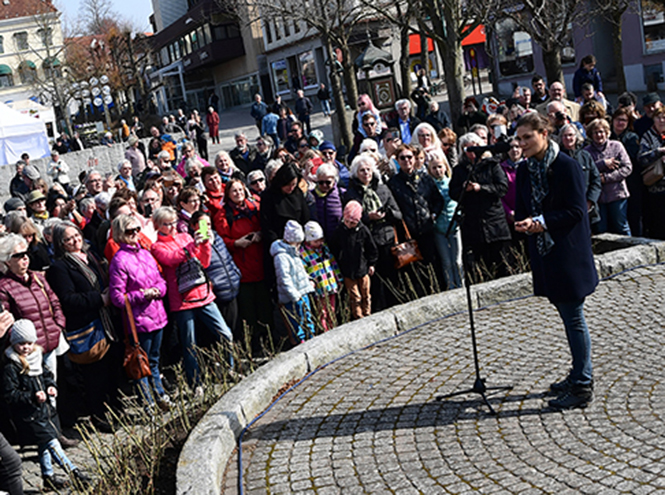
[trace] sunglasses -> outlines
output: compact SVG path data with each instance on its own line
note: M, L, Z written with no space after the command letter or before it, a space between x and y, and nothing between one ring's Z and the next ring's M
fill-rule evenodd
M29 255L28 251L24 251L24 252L15 253L11 255L11 258L14 259L21 259L25 257L28 257Z
M330 180L320 180L316 182L318 183L316 184L323 185L332 185L332 181Z
M397 157L399 158L397 159L402 160L412 160L414 159L414 155L401 155Z
M125 231L125 235L128 236L132 236L137 234L140 232L141 228L142 227L138 226L133 228L127 229Z
M250 185L254 185L261 182L263 182L266 180L263 178L259 178L250 182Z

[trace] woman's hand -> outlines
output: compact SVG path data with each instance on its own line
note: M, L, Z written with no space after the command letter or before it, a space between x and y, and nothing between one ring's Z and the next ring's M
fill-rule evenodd
M0 314L0 338L2 338L5 334L11 327L14 323L15 320L13 316L9 311L5 309Z
M236 248L243 249L247 248L253 241L254 237L254 233L250 233L238 239L233 243Z
M530 217L521 221L515 222L515 230L518 232L530 234L535 234L543 232L545 230L543 226L540 222L536 221L531 217Z
M194 238L196 245L199 245L206 242L209 242L209 237L207 238L206 239L200 231L196 231L194 237Z
M371 221L375 221L384 219L386 215L386 212L375 211L373 212L368 213L368 216Z
M43 391L40 391L36 392L35 396L38 403L44 403L46 400L46 393Z
M606 158L608 159L604 159L605 164L608 169L613 170L617 169L620 165L620 161L618 159L614 158Z
M468 182L466 186L466 191L469 192L479 192L480 190L480 184L473 182Z
M46 392L49 396L53 397L57 397L57 390L55 387L51 386L49 387L48 387Z
M373 276L375 272L375 268L372 266L370 266L368 270L368 274L369 276Z

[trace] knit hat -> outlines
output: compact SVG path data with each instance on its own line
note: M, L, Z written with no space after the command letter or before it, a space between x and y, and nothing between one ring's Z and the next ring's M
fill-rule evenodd
M358 202L353 200L348 202L344 209L343 213L343 217L348 220L353 221L360 221L361 219L363 210L362 205Z
M286 242L291 243L301 243L304 239L304 232L302 226L297 222L293 220L289 220L286 224L283 237Z
M30 165L26 165L22 171L22 175L33 181L38 179L40 178L40 174L38 170L35 166Z
M13 345L25 342L29 342L33 343L37 341L37 333L33 322L27 319L21 319L16 321L12 327L10 338L10 344Z
M658 93L652 92L653 93L649 93L644 96L642 102L644 107L645 106L650 105L659 101L661 101L660 97Z
M312 241L318 240L324 237L324 234L321 225L315 221L308 221L304 227L305 237L305 241L309 242Z
M336 151L336 148L332 142L325 140L319 144L319 151L325 151L329 150Z
M19 198L13 197L15 198L11 198L4 203L4 209L6 213L16 210L20 208L25 208L25 203Z

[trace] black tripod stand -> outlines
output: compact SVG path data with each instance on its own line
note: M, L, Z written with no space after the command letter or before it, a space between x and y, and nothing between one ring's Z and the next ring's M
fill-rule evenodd
M473 254L470 248L466 248L463 244L463 252L462 261L471 334L473 355L475 371L475 380L472 388L459 391L436 397L436 400L440 400L470 393L475 393L480 395L487 406L491 415L496 415L495 411L487 399L486 392L490 390L509 390L513 388L512 386L501 386L487 387L485 384L485 379L481 378L475 329L471 292L470 262ZM475 166L471 163L468 167L468 176L463 186L457 206L445 237L449 237L456 223L462 228L464 221L464 202L466 194L466 188L469 183L474 182Z

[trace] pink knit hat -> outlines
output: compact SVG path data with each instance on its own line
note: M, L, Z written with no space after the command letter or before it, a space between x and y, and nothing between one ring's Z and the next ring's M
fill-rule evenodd
M361 204L354 200L348 202L344 209L343 214L344 218L351 221L360 221L362 216L363 209Z

